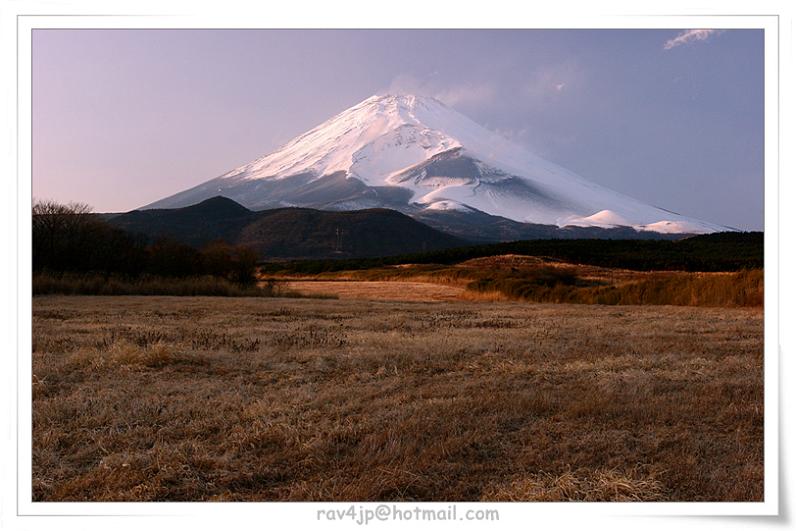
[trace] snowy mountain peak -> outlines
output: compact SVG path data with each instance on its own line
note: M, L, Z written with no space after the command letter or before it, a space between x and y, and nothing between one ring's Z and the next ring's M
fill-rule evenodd
M393 113L406 115L418 109L424 110L445 109L455 112L437 99L429 96L422 96L410 94L398 93L386 93L388 94L374 95L348 110L357 109L361 107L369 112L384 113Z
M342 210L382 206L411 213L420 210L475 210L517 221L545 224L607 227L624 226L660 232L712 232L726 228L675 214L646 204L593 183L514 144L432 97L403 94L384 94L369 97L292 140L277 150L199 186L149 206L183 206L214 195L225 195L250 208L264 208L290 205Z
M455 117L457 113L434 98L406 95L388 94L369 98L292 140L276 151L228 173L222 178L277 179L308 172L320 177L342 171L369 184L383 184L387 175L427 159L443 151L462 146L455 139L423 122L430 118L445 121L446 115Z

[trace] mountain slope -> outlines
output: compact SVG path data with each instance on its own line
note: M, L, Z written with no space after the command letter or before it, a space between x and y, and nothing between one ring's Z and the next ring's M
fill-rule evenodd
M662 233L646 230L637 230L631 227L615 226L604 227L594 226L570 226L560 227L553 225L522 223L498 216L493 216L479 211L445 210L426 209L413 215L414 219L443 232L474 242L490 243L545 239L585 239L638 240L657 239L676 240L692 236L685 233Z
M191 206L175 209L162 209L136 210L109 218L109 223L128 232L143 234L152 240L164 237L170 238L192 246L200 246L215 240L223 240L231 243L235 241L243 228L256 219L256 213L227 198L216 196Z
M224 195L252 209L299 206L338 210L387 207L413 215L427 210L469 212L473 210L523 223L606 228L627 227L664 233L705 233L729 229L652 206L591 182L518 146L432 98L403 95L372 96L295 139L276 151L203 184L153 203L146 208L176 207L188 205L216 195Z
M334 212L302 208L284 208L260 212L257 220L243 228L235 243L252 247L265 257L291 258L360 257L385 256L444 249L464 245L464 241L431 228L399 212L386 209L371 209L354 211Z
M263 258L350 258L395 255L445 249L465 244L463 240L436 230L399 212L385 209L374 209L342 212L324 211L302 208L284 208L254 212L227 198L215 197L185 208L138 210L115 216L107 222L129 232L145 235L150 240L166 237L191 245L200 247L215 240L251 247Z

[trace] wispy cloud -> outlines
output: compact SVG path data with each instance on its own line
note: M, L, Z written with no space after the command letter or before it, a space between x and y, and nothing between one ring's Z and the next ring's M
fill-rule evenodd
M489 83L484 83L480 84L470 84L451 87L438 91L433 95L438 99L449 105L455 106L458 105L478 105L491 102L495 97L496 93L496 89L494 85Z
M428 83L410 74L399 74L393 78L390 84L382 93L394 93L398 94L402 93L424 95L428 95Z
M558 101L566 93L582 84L584 75L581 66L572 60L557 64L547 65L536 70L529 78L525 84L524 93L530 105L549 105L551 101Z
M673 38L666 41L663 46L663 50L669 50L676 47L698 41L704 41L715 35L722 33L722 30L710 29L693 29L689 30L683 31Z
M475 108L492 103L497 95L497 87L494 83L488 82L452 84L448 83L441 83L431 75L423 79L407 74L402 74L395 77L386 90L387 93L408 93L434 97L448 105Z
M488 112L493 114L503 112L507 106L515 110L520 107L527 109L536 109L547 108L550 104L576 96L584 77L583 70L577 62L570 60L559 63L541 65L534 69L527 75L514 77L503 83L499 83L490 79L449 80L444 81L437 76L435 72L422 76L406 73L395 76L390 83L381 93L407 93L433 97L466 113Z

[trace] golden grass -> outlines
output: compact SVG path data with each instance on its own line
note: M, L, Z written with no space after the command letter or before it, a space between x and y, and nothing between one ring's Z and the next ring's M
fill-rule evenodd
M515 479L504 485L491 486L482 496L482 501L618 501L660 501L664 499L664 485L648 472L633 470L625 473L610 469L606 470L587 471L581 476L569 471L557 476L543 473L533 474Z
M143 347L138 346L129 341L122 339L107 346L91 347L73 352L68 358L69 365L74 368L101 369L108 365L124 365L157 368L178 362L182 358L168 345L160 341Z
M659 271L645 272L557 262L543 257L504 255L469 260L456 265L408 264L353 271L329 272L312 276L282 277L301 291L312 294L315 290L308 282L352 281L357 282L429 283L448 289L450 294L438 300L505 301L518 301L554 303L624 305L669 305L727 307L763 307L764 275L762 270L744 270L736 272L699 272ZM381 298L367 296L360 287L347 288L359 298ZM345 287L337 287L332 293L346 291ZM403 288L395 287L393 291L404 292Z
M320 296L329 296L341 299L359 299L389 301L401 301L424 302L447 301L459 300L464 298L466 292L465 287L418 281L357 281L349 280L327 281L312 281L290 280L283 282L285 288L291 291L305 295Z
M577 500L754 501L763 497L763 325L761 309L450 303L410 303L270 298L88 297L41 296L33 300L33 495L36 500Z

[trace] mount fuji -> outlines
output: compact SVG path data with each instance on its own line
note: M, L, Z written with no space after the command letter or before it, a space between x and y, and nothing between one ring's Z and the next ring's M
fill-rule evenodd
M256 210L293 206L332 210L356 210L370 208L390 208L421 219L436 219L443 214L496 217L521 223L564 227L627 228L645 232L691 234L708 233L734 229L683 216L640 201L591 182L508 141L434 98L410 95L383 95L370 97L288 142L278 150L197 186L147 205L144 209L185 207L219 195Z

